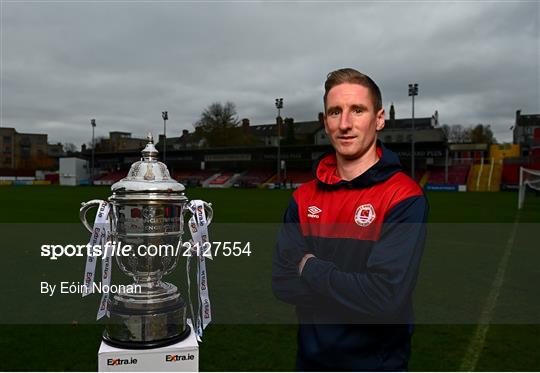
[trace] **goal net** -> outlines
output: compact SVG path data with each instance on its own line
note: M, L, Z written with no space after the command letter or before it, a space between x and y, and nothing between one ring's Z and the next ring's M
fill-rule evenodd
M528 168L521 167L520 170L519 197L518 195L518 209L522 209L524 203L527 190L529 188L536 191L540 191L540 170L526 169Z

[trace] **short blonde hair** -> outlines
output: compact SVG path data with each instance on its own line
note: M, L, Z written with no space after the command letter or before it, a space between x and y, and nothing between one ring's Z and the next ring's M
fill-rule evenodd
M375 82L368 76L352 68L343 68L330 72L327 76L325 84L324 105L326 112L326 102L329 91L334 87L341 84L346 83L358 84L367 88L370 93L375 112L378 112L382 107L382 96L379 88Z

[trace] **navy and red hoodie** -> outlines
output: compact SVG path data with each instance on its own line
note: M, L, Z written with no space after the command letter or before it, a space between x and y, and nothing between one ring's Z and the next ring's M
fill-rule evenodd
M294 192L284 217L273 259L272 288L278 299L295 305L299 322L297 366L298 370L407 370L412 332L413 314L411 297L416 281L425 240L428 205L422 189L403 172L397 155L378 142L377 147L379 161L361 175L350 181L342 180L337 176L335 154L326 154L317 161L314 168L316 179L303 185ZM305 253L311 253L316 256L307 260L300 276L298 272L298 265Z

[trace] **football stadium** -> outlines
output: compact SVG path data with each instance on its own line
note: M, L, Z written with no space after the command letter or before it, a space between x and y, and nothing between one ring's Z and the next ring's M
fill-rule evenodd
M417 181L423 185L430 206L428 236L414 297L416 320L410 370L536 370L540 364L538 347L540 304L537 289L540 272L537 233L540 220L540 200L534 168L539 169L535 156L501 157L504 147L493 145L490 153L471 153L469 159L453 156L451 165L421 155L434 150L419 151ZM183 150L167 152L173 177L185 184L188 199L201 199L212 204L214 215L209 231L211 241L236 241L250 244L245 255L216 257L208 263L208 286L212 303L213 321L205 331L200 348L200 371L285 371L294 369L296 345L296 327L293 307L274 299L270 285L272 256L283 213L295 188L312 178L307 166L322 150L313 146L283 147L280 154L297 169L283 171L282 178L290 181L278 183L270 165L275 163L277 147L267 147L200 150L189 154L198 154L204 161L179 161L186 158ZM108 198L111 194L110 184L126 176L127 169L107 171L112 155L117 162L136 160L135 152L95 153L95 164L100 173L94 180L80 179L77 186L57 185L64 179L78 179L67 172L51 173L42 182L30 177L4 176L0 196L5 213L1 215L4 244L5 282L11 284L4 293L7 301L3 311L2 366L8 370L97 370L96 352L103 332L103 320L96 322L93 317L98 301L97 297L81 298L79 293L55 297L36 294L40 281L67 281L74 284L82 279L85 257L61 257L51 260L40 255L40 245L67 242L85 243L89 236L77 218L81 202ZM165 279L185 288L185 258L181 258L178 268ZM82 162L85 167L90 163L86 153L81 153L80 158L59 158L60 169L65 162ZM128 284L128 278L114 265L112 280ZM443 142L437 154L448 154L453 145ZM212 171L193 169L193 164L205 163ZM530 170L527 177L520 178L520 169ZM419 148L427 149L433 144L419 144ZM246 171L237 172L247 165L252 167Z
M0 307L0 371L540 371L540 108L539 71L540 2L328 1L52 0L0 1L0 225L3 298Z

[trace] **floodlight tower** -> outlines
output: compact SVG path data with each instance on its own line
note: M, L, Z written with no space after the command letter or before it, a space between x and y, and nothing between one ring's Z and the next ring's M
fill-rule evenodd
M283 107L283 98L276 98L275 101L275 105L278 111L278 115L276 119L277 133L277 184L280 188L281 184L281 173L280 148L281 126L281 122L280 112Z
M415 98L418 94L418 83L413 83L408 85L409 89L407 94L412 97L412 124L411 147L411 174L413 179L416 179L415 172L415 128L414 111L415 105L414 107Z
M91 119L92 133L92 144L91 163L91 185L93 185L94 181L94 166L95 148L95 139L94 132L96 125L96 121L95 119Z

